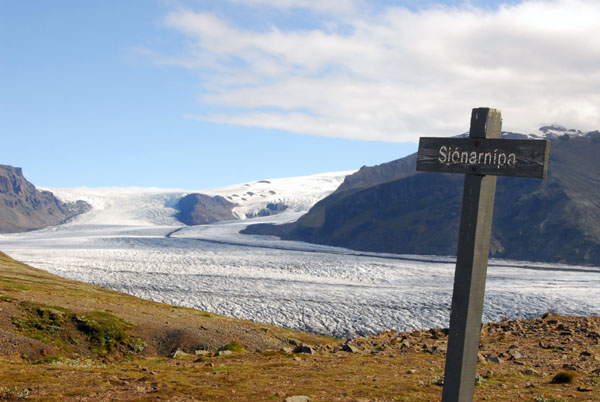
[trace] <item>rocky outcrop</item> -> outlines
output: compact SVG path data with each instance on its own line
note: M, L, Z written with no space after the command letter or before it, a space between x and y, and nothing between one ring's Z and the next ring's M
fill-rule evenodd
M21 168L4 165L0 165L0 233L22 232L59 224L75 216L91 209L90 205L82 201L78 201L74 203L64 203L48 191L40 191L31 183L25 179Z
M174 216L181 222L188 225L196 225L207 224L221 221L238 219L231 210L237 205L230 202L223 197L219 196L212 197L204 194L194 193L186 196L179 200L176 207L180 212Z
M246 213L246 219L250 219L252 218L270 216L280 214L288 209L288 205L281 202L277 203L269 203L262 209L255 213Z

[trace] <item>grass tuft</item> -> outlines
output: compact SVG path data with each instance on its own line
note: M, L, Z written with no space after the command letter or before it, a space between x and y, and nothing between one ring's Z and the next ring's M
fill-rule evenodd
M4 387L0 387L0 400L3 401L5 400L8 401L24 399L29 399L29 390L25 389L12 388Z

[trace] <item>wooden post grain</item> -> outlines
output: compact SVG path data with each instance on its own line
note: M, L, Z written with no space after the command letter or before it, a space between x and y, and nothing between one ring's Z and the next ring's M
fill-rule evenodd
M466 174L465 178L455 277L451 310L448 346L445 370L444 386L442 398L443 402L464 402L473 400L476 374L477 355L479 347L488 258L496 183L496 176L488 175ZM501 113L495 109L479 108L473 110L469 137L474 138L501 138Z

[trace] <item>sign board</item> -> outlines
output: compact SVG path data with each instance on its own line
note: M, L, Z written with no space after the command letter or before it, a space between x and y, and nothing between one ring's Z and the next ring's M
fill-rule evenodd
M545 178L547 173L547 163L549 151L549 140L491 139L467 138L420 138L417 160L417 170L435 172L527 177L532 178Z
M500 139L502 119L499 111L487 108L477 108L472 111L469 138L421 138L417 158L417 171L465 174L465 178L452 302L442 402L465 402L473 400L475 383L477 356L479 344L494 202L496 186L496 176L513 176L535 178L546 178L550 142L546 140L516 140Z

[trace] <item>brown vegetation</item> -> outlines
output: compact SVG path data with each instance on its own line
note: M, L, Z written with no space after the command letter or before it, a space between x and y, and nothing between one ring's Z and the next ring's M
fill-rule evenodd
M17 262L0 252L0 400L79 401L127 400L282 401L293 395L305 395L314 401L435 401L440 399L447 337L443 329L402 333L391 331L347 342L148 301L94 286L60 278ZM568 317L549 314L540 319L491 323L483 326L475 400L504 401L533 401L600 400L600 319L593 317Z

